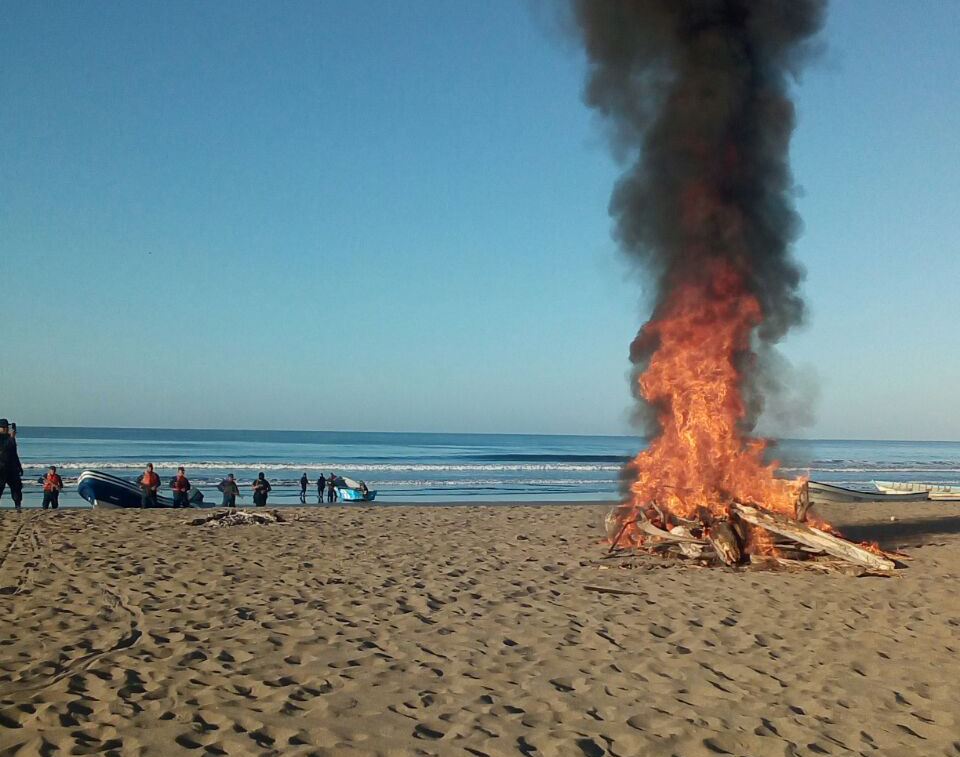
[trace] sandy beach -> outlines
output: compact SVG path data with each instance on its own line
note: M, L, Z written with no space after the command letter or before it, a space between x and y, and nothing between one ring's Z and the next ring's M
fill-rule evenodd
M960 566L960 505L949 502L820 507L848 536L902 549L911 559L895 579L700 569L653 561L635 569L600 569L603 506L306 508L283 510L289 524L224 528L190 526L197 511L4 511L0 517L0 645L0 755L381 755L565 756L636 755L960 755L957 660L960 608L954 593ZM586 586L615 587L636 593L615 595L589 591Z

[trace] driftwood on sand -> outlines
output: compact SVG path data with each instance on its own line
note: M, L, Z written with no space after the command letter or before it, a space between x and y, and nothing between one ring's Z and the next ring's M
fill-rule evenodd
M205 517L195 519L190 521L190 525L221 527L225 526L285 523L287 522L277 510L250 511L246 510L226 510L217 512Z
M605 527L610 544L609 556L626 545L646 553L692 560L699 565L722 565L759 570L813 570L817 572L856 575L892 575L897 565L892 556L879 550L850 542L833 533L815 528L800 520L806 518L809 500L802 494L793 518L752 505L731 502L723 516L715 516L703 508L698 522L678 519L656 507L633 509L622 507L615 508L606 516Z
M780 535L806 546L858 565L881 571L893 571L895 567L894 561L882 555L876 554L853 543L772 512L764 511L758 508L733 502L731 509L739 518L772 533Z

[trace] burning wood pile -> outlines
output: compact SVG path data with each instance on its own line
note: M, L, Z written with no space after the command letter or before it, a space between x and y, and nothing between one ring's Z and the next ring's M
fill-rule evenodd
M771 3L723 0L619 2L575 0L573 5L589 66L585 98L610 124L617 154L631 163L616 183L609 206L620 248L648 274L652 287L650 316L630 346L634 387L651 439L623 471L624 503L608 518L612 548L636 548L709 563L865 571L889 574L895 566L889 555L848 542L794 507L805 482L782 478L766 442L752 433L759 418L790 382L788 366L775 347L805 316L800 287L804 275L791 250L800 228L789 164L789 140L796 120L790 85L823 22L823 3L818 0L781 0Z
M281 523L287 522L277 510L253 512L242 510L224 510L205 517L192 520L190 524L196 526L221 527L243 525L257 525Z
M741 566L756 570L813 570L826 573L842 573L850 575L891 575L896 567L894 556L877 548L855 544L844 539L826 524L816 521L816 527L805 522L809 501L805 496L798 503L794 518L756 506L731 501L725 513L717 515L713 509L701 508L694 519L675 516L654 504L645 509L622 505L609 513L605 522L611 555L622 549L629 549L691 561L702 566L718 565Z

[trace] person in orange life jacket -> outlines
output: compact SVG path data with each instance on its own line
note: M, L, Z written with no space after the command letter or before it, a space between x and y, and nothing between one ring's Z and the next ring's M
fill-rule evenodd
M185 474L185 469L179 466L177 474L170 482L170 486L173 491L173 499L174 507L181 507L185 508L189 507L188 493L191 487L190 483Z
M58 501L59 494L63 487L63 483L62 478L58 475L56 466L50 466L47 473L42 479L43 487L43 498L42 505L43 509L58 509L59 504Z
M18 454L16 440L16 424L13 424L12 434L9 422L4 418L0 418L0 498L3 494L5 489L9 485L12 500L17 510L21 510L22 494L22 481L23 469Z
M265 506L267 501L267 495L272 488L270 484L265 478L264 473L260 472L257 479L253 482L252 487L254 491L253 495L253 499L255 506Z
M142 492L141 501L141 508L148 507L157 507L157 492L161 484L159 476L154 472L152 463L148 463L144 472L139 480L139 484Z

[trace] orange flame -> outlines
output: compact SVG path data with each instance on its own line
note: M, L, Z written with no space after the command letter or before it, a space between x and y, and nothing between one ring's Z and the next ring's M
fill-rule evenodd
M792 517L803 479L788 481L775 477L777 462L764 463L765 440L748 437L740 425L746 413L741 395L741 376L734 361L748 353L751 331L762 321L758 300L745 289L741 275L728 264L717 262L697 280L676 284L656 317L643 326L641 337L656 345L647 368L639 378L639 393L658 410L660 433L625 469L630 482L628 502L620 512L621 522L628 523L653 504L661 510L684 519L705 519L704 507L711 517L726 517L730 502L754 503ZM768 554L773 546L757 532L748 535L747 551ZM620 544L639 543L641 535L631 527L624 528Z

